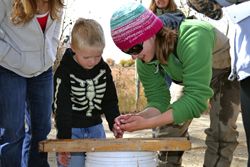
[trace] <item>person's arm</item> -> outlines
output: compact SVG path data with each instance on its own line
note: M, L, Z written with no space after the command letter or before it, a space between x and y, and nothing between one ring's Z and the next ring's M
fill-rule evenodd
M149 107L147 108L137 114L147 119L148 118L154 117L160 115L161 113L158 109L151 107Z
M122 137L122 134L119 134L114 127L115 119L117 117L120 115L118 104L118 100L116 88L114 83L110 68L109 68L107 64L105 64L106 68L106 74L107 72L106 79L107 77L106 84L106 91L103 100L102 105L102 109L104 113L106 119L109 125L109 129L114 132L115 137Z
M0 62L2 58L8 56L12 57L16 57L16 56L21 54L21 53L10 45L7 41L7 40L9 41L11 40L7 39L8 40L4 39L7 38L6 32L4 32L4 30L1 25L0 27ZM0 1L0 24L2 25L3 20L4 22L5 17L8 17L7 12L7 11L11 5L9 4L6 4L2 1ZM9 3L13 2L11 1L9 1Z
M127 131L131 132L144 129L148 129L157 127L173 123L173 120L172 109L170 109L167 111L161 114L158 110L154 108L149 108L151 109L147 109L142 112L138 114L134 114L124 115L120 116L116 121L117 126L123 131Z
M53 107L53 111L55 115L55 119L57 132L57 138L60 139L70 139L71 137L71 129L72 113L70 97L70 88L69 79L67 76L68 73L59 66L56 71L54 77L54 96Z
M213 96L213 92L210 86L212 75L212 53L214 45L215 37L214 27L207 23L203 21L195 20L187 20L182 23L179 33L177 48L177 55L182 65L182 75L183 95L169 107L173 109L173 117L175 123L181 123L185 121L189 120L193 118L198 118L203 112L207 110L208 106L208 100ZM171 69L172 62L168 62Z

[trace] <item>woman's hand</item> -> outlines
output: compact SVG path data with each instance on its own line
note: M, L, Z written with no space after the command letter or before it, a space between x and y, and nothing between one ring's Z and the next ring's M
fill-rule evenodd
M58 158L57 156L58 160L58 161L62 166L67 167L69 164L70 158L71 156L69 152L62 152L58 153Z
M124 123L124 121L130 118L133 114L124 114L126 115L121 115L115 118L115 123L119 128L120 126L120 125Z
M127 116L120 120L120 123L119 128L123 130L124 131L132 132L135 131L145 129L147 128L147 123L149 120L139 115L134 114L133 116L133 114L129 114L129 116Z
M126 115L121 115L116 118L115 120L114 129L117 131L115 132L121 133L125 131L132 132L138 130L144 129L145 127L145 125L146 119L141 116L137 114L124 114Z
M114 134L115 137L118 138L122 138L124 133L124 131L121 127L122 123L123 125L124 120L129 118L130 116L130 114L126 114L128 115L121 115L115 118L115 122L113 126L113 130L112 130Z
M121 115L115 118L115 124L114 126L115 128L118 132L122 132L126 131L131 132L139 130L153 128L150 126L154 126L151 118L152 118L161 114L160 111L155 108L151 107L144 110L137 114L129 114Z
M132 132L135 131L140 130L153 128L173 123L173 118L172 109L170 109L167 111L161 114L160 111L154 108L148 108L143 111L137 114L130 114L122 115L116 118L115 121L115 127L118 129L116 130Z

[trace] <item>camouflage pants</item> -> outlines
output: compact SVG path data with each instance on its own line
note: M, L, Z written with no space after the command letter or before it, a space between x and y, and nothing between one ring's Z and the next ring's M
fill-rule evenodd
M238 143L237 141L238 135L236 123L237 118L240 111L240 93L239 89L240 89L238 80L232 82L227 79L230 72L230 68L225 70L213 70L213 78L211 83L211 87L212 87L214 91L214 95L211 100L210 121L210 127L205 130L206 136L207 134L206 141L207 148L205 153L204 166L207 167L229 167L231 163L234 151Z
M240 111L239 102L239 83L236 81L232 82L227 79L231 70L229 68L221 70L213 70L213 77L211 82L211 86L214 91L214 96L211 100L210 121L210 127L204 131L207 135L206 140L207 149L205 155L204 167L226 167L230 166L232 159L233 153L238 143L237 141L238 133L236 130L236 122L238 115ZM180 125L168 125L154 129L153 133L153 137L183 137L188 136L188 128L192 120L190 120ZM177 152L158 152L158 161L159 159L158 167L181 167L183 151L179 151ZM182 86L174 84L172 84L170 90L171 92L172 102L178 99L182 94Z

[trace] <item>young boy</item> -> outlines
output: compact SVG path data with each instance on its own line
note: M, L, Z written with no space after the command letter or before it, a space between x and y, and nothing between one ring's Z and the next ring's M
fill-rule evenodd
M55 118L57 131L57 138L60 139L95 138L106 138L101 116L104 113L110 129L114 132L115 137L122 137L122 134L118 134L113 129L114 119L120 115L118 105L118 100L115 86L111 74L111 70L107 64L103 61L102 56L103 50L105 46L105 42L103 30L99 23L94 20L90 19L79 18L74 25L71 35L71 48L67 49L62 59L60 64L55 73L54 78L54 97L53 110L55 114ZM58 153L58 161L61 165L65 166L84 167L84 153Z

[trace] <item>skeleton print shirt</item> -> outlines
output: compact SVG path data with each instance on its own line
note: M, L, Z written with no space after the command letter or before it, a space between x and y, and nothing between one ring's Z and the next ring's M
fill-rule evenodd
M54 94L53 111L55 115L56 126L57 130L57 138L62 139L71 138L71 128L84 128L96 125L102 123L101 114L105 114L106 119L109 124L110 131L112 130L115 118L120 115L118 107L118 100L116 90L111 73L111 70L107 64L102 59L93 69L87 70L81 67L73 58L74 54L71 49L67 49L58 68L57 69L54 76Z

